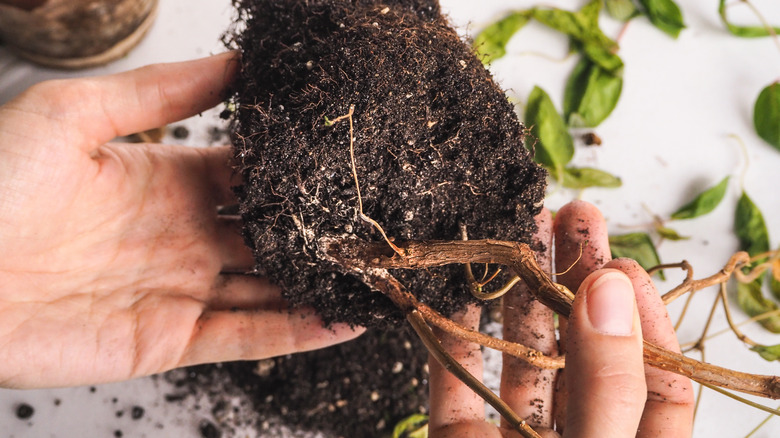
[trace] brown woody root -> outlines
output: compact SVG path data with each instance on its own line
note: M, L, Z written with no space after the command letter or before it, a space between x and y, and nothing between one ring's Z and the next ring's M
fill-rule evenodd
M324 256L363 278L365 282L386 294L407 314L417 310L429 321L446 329L461 337L465 332L473 342L480 342L472 331L442 322L433 311L420 303L398 283L389 279L385 269L422 269L450 264L475 263L490 263L508 266L523 280L538 300L562 316L568 317L574 295L566 288L553 282L537 264L533 251L526 244L493 240L449 241L410 241L397 244L398 252L383 243L370 243L348 236L326 236L319 240L320 250ZM749 394L776 399L780 398L780 379L776 376L757 375L739 372L698 361L664 349L644 341L644 360L651 366L673 372L696 381ZM560 364L560 358L539 359L541 354L515 344L514 350L503 345L500 349L537 365L556 367ZM733 269L732 263L736 264L736 260L731 260L728 266L716 276L720 278Z

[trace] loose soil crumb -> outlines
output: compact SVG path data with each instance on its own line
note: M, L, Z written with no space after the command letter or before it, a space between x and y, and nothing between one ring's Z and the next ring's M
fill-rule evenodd
M30 405L26 403L22 403L17 406L16 411L16 415L18 419L25 420L31 418L35 412L34 408Z
M232 44L242 50L241 67L232 98L233 115L232 136L238 169L245 183L237 189L246 240L256 257L255 273L269 277L282 286L285 297L295 306L312 305L327 322L339 321L370 326L397 325L403 318L388 299L349 275L343 267L323 260L317 240L326 235L354 235L367 240L381 240L375 228L359 217L359 201L350 161L350 124L354 129L354 153L365 215L377 221L393 239L460 239L460 224L466 224L470 237L527 241L535 226L533 218L542 204L545 175L523 146L523 130L509 102L471 50L451 28L434 0L233 0L240 14ZM461 266L418 271L393 272L411 292L443 313L450 314L472 300L466 289ZM352 122L345 118L333 123L355 106Z

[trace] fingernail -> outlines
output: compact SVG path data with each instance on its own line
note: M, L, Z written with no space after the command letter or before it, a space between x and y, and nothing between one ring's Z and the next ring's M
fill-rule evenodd
M619 272L607 272L595 280L587 292L587 310L592 327L601 334L616 336L629 336L633 333L635 300L632 284L626 275Z

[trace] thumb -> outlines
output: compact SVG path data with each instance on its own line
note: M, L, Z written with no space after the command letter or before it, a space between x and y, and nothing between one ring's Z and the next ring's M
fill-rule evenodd
M628 277L620 271L612 269L603 269L593 273L584 280L574 300L568 330L565 380L569 391L565 436L588 437L635 437L647 396L643 360L641 327L632 284Z

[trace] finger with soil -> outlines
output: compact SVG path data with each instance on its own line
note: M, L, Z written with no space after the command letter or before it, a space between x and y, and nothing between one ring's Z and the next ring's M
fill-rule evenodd
M589 274L598 269L611 260L606 222L597 207L583 201L573 201L560 209L557 213L554 223L555 269L562 273L557 276L556 281L572 291L576 291L582 282ZM561 432L565 426L567 395L567 390L565 385L564 370L560 370L556 381L555 398L555 423ZM559 318L559 325L560 340L559 345L560 353L565 354L567 323L566 318Z
M501 397L517 414L535 428L539 427L552 428L553 385L556 371L537 367L511 355L504 354L501 384ZM557 345L554 325L553 312L535 299L525 284L521 282L503 297L503 313L504 319L503 338L508 341L516 342L552 356L557 355ZM544 209L536 218L538 230L534 237L534 245L537 249L537 259L541 268L546 272L551 272L552 242L552 218L549 210Z
M485 416L484 412L485 401L440 364L432 355L429 360L430 378L430 427L432 431L454 424L484 422ZM483 370L482 353L478 344L466 342L436 328L436 336L440 339L442 347L474 377L482 382ZM471 305L464 310L453 315L453 320L473 330L478 330L481 312L481 308Z
M674 373L645 365L645 371L648 397L637 436L642 437L660 436L669 437L690 437L692 433L694 402L693 388L690 380ZM633 283L644 339L670 351L680 353L680 347L671 320L656 288L650 277L638 263L629 259L617 259L605 264L606 268L618 269L626 273Z

